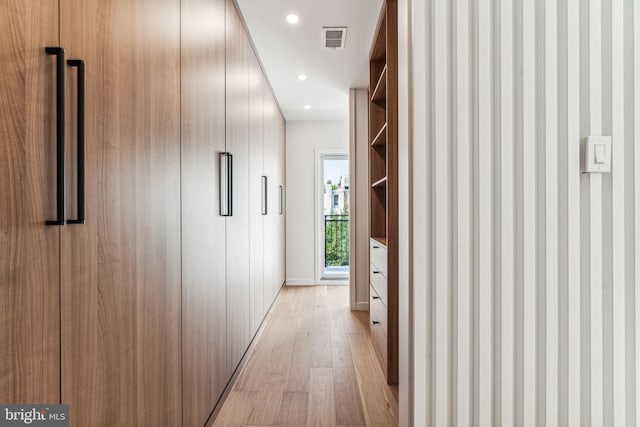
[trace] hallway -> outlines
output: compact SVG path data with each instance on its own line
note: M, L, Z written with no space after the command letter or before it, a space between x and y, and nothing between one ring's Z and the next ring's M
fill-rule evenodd
M284 287L265 322L245 366L216 419L215 427L250 426L397 426L397 386L387 385L370 340L368 324L368 312L351 312L348 305L348 286L319 286L315 287Z

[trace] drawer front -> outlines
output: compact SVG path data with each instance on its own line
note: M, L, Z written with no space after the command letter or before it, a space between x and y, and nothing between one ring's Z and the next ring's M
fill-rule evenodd
M370 259L372 264L374 264L383 275L387 276L387 249L382 245L376 241L372 240L370 242Z
M382 303L380 299L374 299L374 296L377 296L375 289L371 288L370 307L370 322L372 342L378 356L381 362L383 370L386 376L387 366L387 312L386 308Z
M387 278L379 271L378 267L371 263L370 268L370 283L372 287L373 287L385 306L387 306Z

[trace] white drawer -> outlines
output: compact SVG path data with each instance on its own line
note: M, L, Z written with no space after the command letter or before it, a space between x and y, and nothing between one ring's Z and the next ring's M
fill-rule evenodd
M387 278L379 271L378 267L373 264L370 264L370 283L372 287L376 290L377 294L382 301L385 306L388 306L387 299L388 292L387 289Z
M385 246L378 242L372 239L370 242L370 257L371 263L375 265L379 269L377 270L386 277L387 275L387 250Z
M370 307L370 322L372 342L381 363L383 369L386 373L387 359L387 311L385 306L381 303L379 299L373 299L376 295L375 289L371 288Z

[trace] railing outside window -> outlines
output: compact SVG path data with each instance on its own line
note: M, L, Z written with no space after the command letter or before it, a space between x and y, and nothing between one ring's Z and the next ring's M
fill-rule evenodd
M349 266L349 233L350 227L348 215L325 215L325 267L340 267Z

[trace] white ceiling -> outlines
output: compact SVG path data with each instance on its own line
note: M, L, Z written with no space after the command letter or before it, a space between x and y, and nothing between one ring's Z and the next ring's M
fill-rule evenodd
M348 120L349 89L366 87L368 83L368 54L381 8L382 0L237 0L267 75L287 120ZM322 27L339 27L348 26L345 48L336 50L322 48ZM291 13L299 14L300 20L296 25L287 24L285 17ZM307 75L307 81L299 81L295 76L301 72ZM302 109L305 104L312 106L310 110Z

